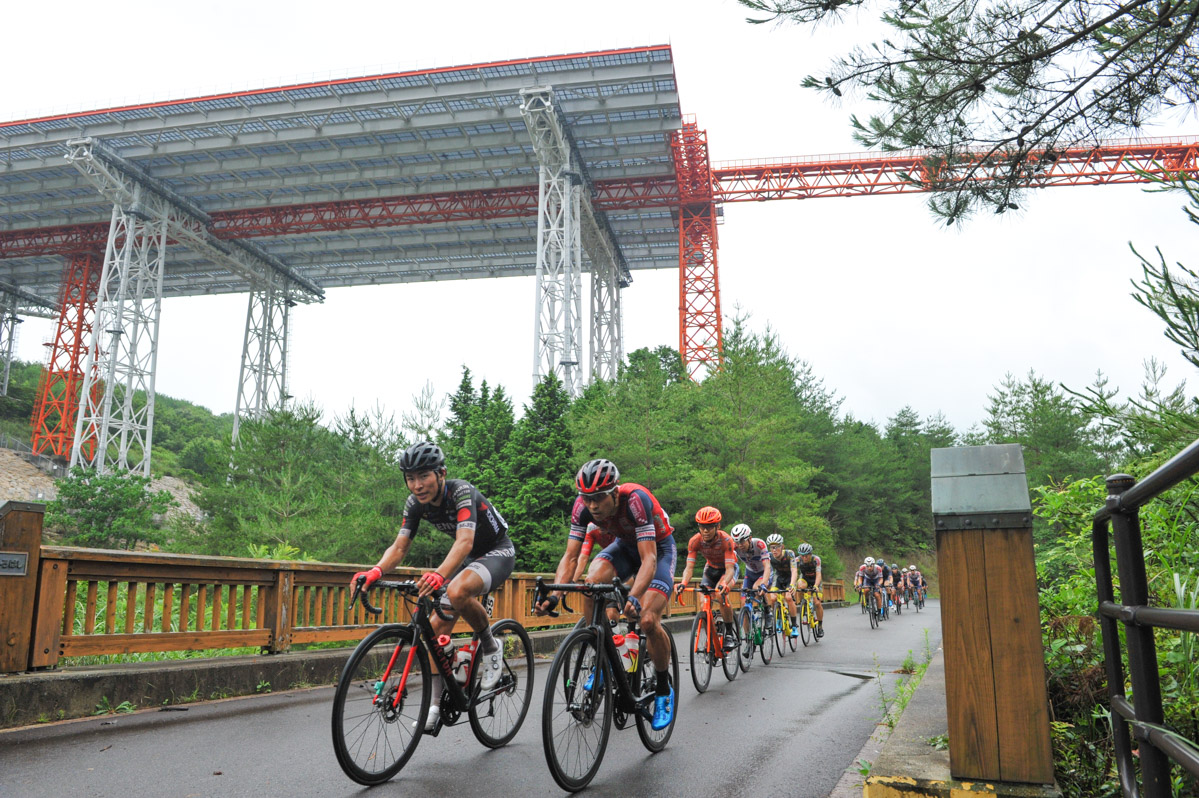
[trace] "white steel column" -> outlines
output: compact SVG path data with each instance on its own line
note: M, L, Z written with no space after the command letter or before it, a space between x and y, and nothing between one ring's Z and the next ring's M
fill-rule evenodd
M114 204L96 304L94 335L89 347L71 457L71 466L81 465L105 473L111 471L140 471L145 477L150 475L156 359L169 208L157 197L135 184L131 189L130 202ZM99 391L92 387L97 376L102 381Z
M233 431L233 442L237 442L241 421L264 418L269 411L283 408L288 398L286 374L288 344L289 312L295 301L291 298L283 280L272 280L251 292L248 303Z
M621 290L618 271L614 260L592 262L591 277L591 322L590 352L593 376L606 380L616 380L619 365L623 361L622 341Z
M570 148L556 119L551 91L547 89L522 90L523 102L521 112L533 140L534 149L540 162L536 281L533 379L535 384L545 375L557 371L569 396L577 396L581 386L581 355L579 323L581 300L577 295L581 286L581 255L578 212L580 196L571 168Z
M4 291L0 293L0 359L2 359L2 377L0 377L0 396L8 396L8 389L11 363L14 351L18 326L22 320L18 317L17 312L19 297L12 293Z

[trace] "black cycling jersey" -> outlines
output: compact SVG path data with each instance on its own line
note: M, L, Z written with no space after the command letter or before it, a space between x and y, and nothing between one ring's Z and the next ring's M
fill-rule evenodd
M404 508L400 536L414 538L422 518L451 537L456 537L459 528L467 528L474 531L474 542L468 557L477 558L497 548L514 548L507 535L508 526L496 508L471 484L464 480L446 479L441 503L438 507L432 504L424 505L417 501L414 495L409 495Z
M817 573L821 568L821 559L816 555L812 555L811 561L806 563L800 557L797 561L800 577L806 581L810 587L814 586Z
M794 552L790 550L784 550L783 560L776 560L772 553L770 557L772 568L776 573L789 577L791 572L791 565L796 556Z
M885 565L880 565L881 571L882 571L883 583L892 578L892 573L889 567Z

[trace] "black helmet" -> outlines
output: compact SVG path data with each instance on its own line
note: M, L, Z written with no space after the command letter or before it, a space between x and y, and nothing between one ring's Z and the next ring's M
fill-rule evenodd
M576 486L579 494L586 495L605 493L615 489L619 480L619 470L611 461L604 459L595 459L584 464L579 470L576 476Z
M400 459L400 467L404 473L439 469L444 466L445 458L443 453L439 446L429 441L423 441L414 444L404 451Z

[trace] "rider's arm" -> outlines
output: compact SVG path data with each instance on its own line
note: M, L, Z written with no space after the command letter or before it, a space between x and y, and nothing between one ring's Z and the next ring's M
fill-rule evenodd
M772 573L772 568L769 556L768 556L763 559L763 576L755 586L761 586L764 588L770 584Z
M795 590L799 577L799 573L798 558L791 558L790 562L791 570L791 576L789 588L791 590Z
M682 574L681 575L679 585L680 590L688 584L695 565L696 559L695 554L689 551Z
M402 530L397 536L396 540L386 549L377 564L381 572L385 574L399 566L403 560L411 544L411 537L405 535Z
M434 570L445 581L455 574L467 558L474 544L475 530L467 526L458 526L455 540L442 563ZM436 588L423 581L417 595L423 596L432 593Z
M555 574L555 582L562 583L577 581L577 574L587 562L580 557L582 543L572 537L568 542ZM554 593L560 597L564 594L562 590Z
M737 561L735 556L726 556L726 563L725 572L723 577L723 581L726 586L731 588L736 581L737 569Z

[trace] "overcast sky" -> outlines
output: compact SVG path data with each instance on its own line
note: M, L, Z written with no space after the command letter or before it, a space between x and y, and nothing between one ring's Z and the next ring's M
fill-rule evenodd
M961 431L985 417L989 394L1006 373L1029 372L1081 390L1100 368L1125 392L1136 391L1150 355L1168 364L1172 383L1189 377L1186 364L1165 338L1159 321L1129 298L1130 281L1141 274L1128 243L1147 253L1159 245L1169 260L1199 266L1196 230L1182 215L1182 195L1148 194L1136 186L1049 189L1027 196L1019 214L979 217L958 230L932 219L921 196L851 198L728 204L720 231L719 274L725 320L739 308L757 330L771 325L792 354L807 361L852 415L881 424L907 404L925 417L940 411ZM839 108L798 87L803 75L822 72L834 53L877 25L865 17L818 31L748 25L734 0L607 0L603 3L548 1L346 2L125 3L119 16L76 1L56 5L51 32L44 7L26 3L6 10L7 43L0 50L0 120L320 79L658 43L672 44L683 113L697 115L715 161L859 152L849 133L848 114L868 110L849 99ZM520 406L532 386L534 285L532 277L332 290L325 303L294 310L289 391L317 402L330 416L379 403L399 415L429 380L440 395L455 390L463 363L480 379L504 386ZM245 295L164 300L159 345L157 390L225 413L234 407L246 304ZM677 271L638 272L624 295L625 349L679 344ZM53 323L32 318L21 327L18 357L43 362ZM1146 135L1199 135L1199 120L1176 113Z

